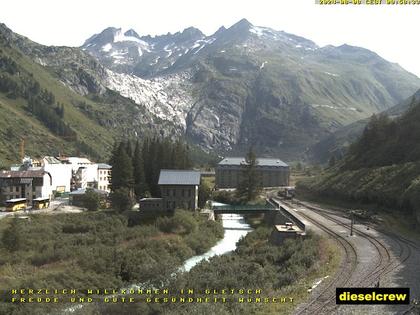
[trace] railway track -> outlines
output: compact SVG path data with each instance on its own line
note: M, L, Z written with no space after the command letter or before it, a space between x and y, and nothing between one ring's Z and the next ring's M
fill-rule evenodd
M361 236L369 242L375 248L378 253L378 260L374 268L362 279L353 284L353 286L362 286L367 287L372 286L376 283L380 281L381 276L385 274L385 273L390 267L395 268L393 264L395 260L391 259L391 254L389 250L385 244L374 237L361 230L357 228L353 228L354 233L356 233ZM317 213L323 217L349 230L351 229L350 223L346 223L339 219L335 217L333 217L334 213L300 202L298 204L307 208Z
M381 230L381 233L389 237L399 248L399 254L392 260L390 253L385 244L379 241L374 237L359 229L355 228L353 229L360 235L368 239L370 243L372 243L379 253L383 251L384 255L380 255L382 261L385 254L387 263L382 266L378 265L375 271L370 274L367 279L378 281L380 276L383 276L393 271L397 267L401 265L411 257L412 249L420 250L420 247L412 241L393 233ZM323 216L348 229L350 229L350 224L344 222L331 216L338 214L336 213L298 201L297 204L298 204L314 211ZM374 228L372 225L366 225L370 228ZM363 283L358 283L356 284L360 285Z
M374 268L364 277L352 283L351 286L371 286L377 282L383 277L391 272L408 260L412 254L412 249L420 250L420 247L412 241L390 232L380 231L387 236L399 247L398 254L393 257L385 244L367 233L357 228L353 228L353 231L371 243L378 253L379 257ZM350 224L343 221L335 217L337 213L306 204L298 201L297 204L313 211L319 215L345 228L350 230ZM411 305L406 309L398 312L399 315L412 314L415 310L415 305ZM301 212L299 214L314 223L314 220ZM296 314L303 314L299 312ZM286 202L289 206L291 205Z
M335 301L335 288L338 287L347 286L354 271L357 265L357 252L354 246L348 240L325 225L300 212L300 215L318 227L332 237L344 251L344 258L341 263L340 268L340 272L336 273L335 277L317 293L316 297L295 312L297 315L304 314L313 314L320 313L321 311L325 312L328 308L335 307L332 302ZM274 198L272 199L278 203L278 199Z

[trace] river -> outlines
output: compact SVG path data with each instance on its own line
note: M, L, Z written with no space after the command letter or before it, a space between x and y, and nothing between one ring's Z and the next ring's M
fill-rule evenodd
M236 243L243 237L253 230L241 215L233 214L222 214L222 223L224 230L224 237L218 243L205 253L201 255L194 256L185 261L182 267L179 268L178 272L188 272L196 265L203 260L217 255L221 255L236 250ZM67 314L71 314L80 309L83 308L84 304L77 304L64 309L62 313ZM150 288L149 283L140 283L138 284L134 284L126 288ZM175 276L176 272L172 275Z
M201 261L217 255L221 255L231 251L235 250L236 244L240 238L252 231L252 228L246 223L244 219L241 215L233 214L222 214L222 222L224 230L224 237L214 246L210 250L205 253L201 255L195 256L185 261L184 265L179 270L188 272L193 267Z

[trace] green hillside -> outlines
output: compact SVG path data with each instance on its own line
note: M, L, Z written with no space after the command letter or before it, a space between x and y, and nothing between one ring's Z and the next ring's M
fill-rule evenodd
M362 203L375 204L390 209L395 213L400 212L409 217L414 216L420 224L420 127L418 123L420 119L420 101L411 105L407 111L401 116L392 120L384 114L372 117L359 139L351 145L348 152L340 163L319 176L298 182L298 192L324 198L349 201L358 204Z
M55 155L59 153L70 155L80 154L103 160L107 159L112 145L116 139L140 137L160 133L159 125L164 125L167 130L176 134L176 128L167 123L163 124L159 118L153 116L142 107L117 93L105 88L95 90L95 78L89 74L89 67L97 66L86 53L87 61L78 48L56 47L51 48L34 43L13 33L1 24L0 31L0 115L0 166L19 161L20 155L20 142L25 139L25 153L34 156L45 154ZM42 54L49 51L46 55L50 63L48 67L34 61L38 54ZM87 89L84 96L75 92L77 87ZM55 59L63 61L54 66Z
M17 50L1 41L0 60L0 108L2 117L0 130L2 134L1 140L1 158L7 161L16 161L19 151L19 142L25 137L26 153L31 154L49 153L56 154L60 151L67 154L75 153L79 151L98 157L104 155L112 144L115 133L102 127L96 122L86 117L74 104L85 102L90 109L94 109L96 105L71 91L55 79L41 66L36 64ZM64 110L60 117L57 110L60 106Z
M340 159L347 151L350 145L358 139L362 134L366 126L369 122L369 119L362 119L340 128L335 132L323 138L309 149L307 153L307 157L312 162L326 164L332 156L333 157ZM398 104L383 112L391 118L397 118L407 111L411 106L420 100L420 89L416 93Z

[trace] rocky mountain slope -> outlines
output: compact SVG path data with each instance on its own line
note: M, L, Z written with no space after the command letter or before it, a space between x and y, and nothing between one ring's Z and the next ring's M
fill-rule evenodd
M102 81L104 85L130 98L164 120L173 122L182 128L187 138L205 148L221 151L242 151L252 143L262 153L280 153L287 158L295 158L320 139L343 126L389 108L415 92L420 86L420 80L397 65L389 62L369 50L348 45L319 47L311 41L301 37L264 27L256 27L244 19L227 29L222 27L214 34L206 36L197 29L189 28L181 32L159 36L140 36L133 30L124 31L116 28L108 28L88 39L81 48L96 58L110 70Z
M181 136L207 150L230 154L241 153L252 144L260 154L279 154L285 159L297 159L314 143L343 126L388 108L415 92L420 85L420 79L395 64L390 63L368 50L347 45L319 47L311 41L288 33L253 25L245 19L228 28L222 27L209 37L193 27L181 32L159 36L140 36L133 30L124 31L116 28L108 28L88 39L81 48L42 46L12 32L5 25L0 26L1 46L5 56L27 71L28 78L32 74L39 85L55 97L48 110L43 109L42 115L50 115L54 111L62 116L60 126L48 126L38 111L36 116L29 109L30 94L24 93L12 100L8 89L2 92L3 107L19 111L24 117L52 131L57 143L70 143L64 147L74 150L81 148L99 155L106 154L113 139L120 137L133 137L149 133L176 137ZM25 79L17 73L11 74L0 68L3 74L20 86ZM5 151L14 153L9 156L16 156L16 145L23 129ZM63 133L63 128L69 133L78 135L76 143ZM43 141L33 139L34 147L45 147Z
M13 32L1 23L0 28L0 112L2 118L0 122L0 167L18 159L20 142L25 139L25 152L32 155L45 154L85 154L97 159L106 159L115 139L140 135L159 134L180 135L182 129L169 122L165 122L142 106L110 89L103 83L107 76L107 70L95 59L78 48L62 47L51 47L40 45Z

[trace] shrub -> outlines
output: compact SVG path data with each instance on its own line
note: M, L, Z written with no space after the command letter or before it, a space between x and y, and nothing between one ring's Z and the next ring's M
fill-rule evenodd
M20 225L17 218L13 218L11 225L3 232L2 241L4 247L11 252L13 252L18 251L21 247L22 240L21 233Z
M87 189L85 194L83 200L84 207L88 209L90 211L97 211L100 205L100 198L99 194L95 193L93 189Z
M197 229L197 222L191 214L192 213L182 210L176 210L174 216L170 217L161 217L157 219L156 224L159 229L163 232L169 233L186 234L191 233Z

